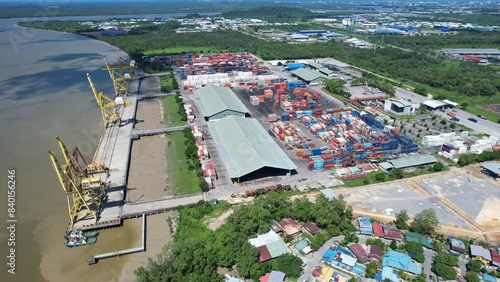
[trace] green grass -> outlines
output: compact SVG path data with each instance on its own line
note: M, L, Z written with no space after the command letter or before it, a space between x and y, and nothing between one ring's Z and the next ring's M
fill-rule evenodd
M342 102L348 101L347 100L347 98L343 96L329 92L326 88L327 87L323 87L321 90L333 97L337 99Z
M182 132L178 131L179 132L173 132L166 134L166 140L167 176L168 174L167 183L167 189L170 189L174 195L182 195L198 193L200 192L199 183L199 178L194 170L189 170L188 165L185 160L185 155L186 145L184 144L185 138Z
M179 107L175 100L175 96L168 96L166 97L162 97L163 113L163 121L164 125L169 127L176 126L184 125L188 122L180 120L182 119L178 112Z
M174 89L172 82L173 82L173 78L169 75L165 75L160 77L160 81L161 89L162 92L172 92Z
M213 52L220 52L225 50L217 50L213 48L215 47L204 47L182 46L178 46L180 47L175 47L160 49L149 50L143 51L144 55L150 56L161 55L166 55L184 53L194 53L207 52L208 54L208 51Z

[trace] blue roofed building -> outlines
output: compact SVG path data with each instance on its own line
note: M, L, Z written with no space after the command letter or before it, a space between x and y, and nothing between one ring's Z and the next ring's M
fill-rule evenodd
M323 255L322 259L323 261L332 265L343 269L360 276L364 275L366 268L363 264L358 263L356 258L350 251L339 246L334 249L328 249L326 253Z
M500 281L500 280L495 277L485 273L483 273L482 276L482 281L489 282L496 282Z
M306 68L306 65L302 63L289 63L291 64L286 64L286 68L291 71L301 68Z
M366 235L373 236L373 229L372 224L370 218L366 217L359 217L358 219L359 229L361 234Z
M329 33L325 30L297 30L296 32L297 34L310 35L319 35L327 33Z
M382 271L377 273L374 277L375 280L380 281L384 281L387 279L393 282L399 282L398 275L398 271L392 268L388 267L383 267Z
M389 249L389 252L383 256L383 260L382 265L385 267L390 267L402 270L417 275L419 275L423 272L420 266L412 262L412 261L409 255Z

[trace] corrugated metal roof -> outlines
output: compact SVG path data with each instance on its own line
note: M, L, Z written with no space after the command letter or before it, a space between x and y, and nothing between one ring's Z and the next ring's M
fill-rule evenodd
M449 53L452 54L475 54L494 55L500 55L500 50L498 49L478 49L472 48L466 49L468 48L464 48L460 49L443 49L444 51Z
M478 256L490 261L492 260L490 250L486 249L481 246L477 245L470 245L470 252L471 256Z
M311 67L316 69L320 69L325 67L321 64L316 62L308 62L307 64Z
M210 85L197 89L193 91L199 106L204 117L209 117L222 112L226 110L230 110L243 113L248 113L249 111L245 106L237 97L230 88L212 85Z
M335 194L334 193L331 189L327 188L323 189L320 190L320 191L328 200L332 200L336 198Z
M328 77L316 71L315 71L308 69L303 68L299 68L297 69L292 71L291 73L296 76L305 81L313 81L319 79L329 79Z
M280 271L276 271L272 270L270 274L268 279L267 282L283 282L285 279L285 273L284 273Z
M288 248L287 247L284 243L284 242L280 240L280 241L273 242L266 245L267 248L272 258L275 258L280 256L289 252Z
M320 67L319 71L324 74L327 75L329 75L335 73L335 72L325 67L321 68Z
M229 116L214 122L208 123L209 129L213 137L219 153L230 178L239 178L257 170L266 167L287 170L295 170L296 166L271 137L267 131L253 118L247 118Z
M495 163L488 163L480 166L482 167L482 168L490 171L498 175L499 173L500 175L500 163L493 162Z
M445 105L447 104L441 101L435 100L428 100L421 103L429 107L434 109L435 108L440 107Z
M430 155L414 155L416 156L412 156L393 160L387 161L390 163L395 167L393 168L404 168L435 163L438 161L434 156Z

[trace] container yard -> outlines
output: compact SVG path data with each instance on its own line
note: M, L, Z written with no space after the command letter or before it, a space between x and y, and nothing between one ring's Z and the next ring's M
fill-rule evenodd
M366 173L377 167L369 160L380 160L402 154L412 154L418 152L418 145L408 136L389 126L384 126L384 114L375 108L377 103L383 104L383 97L373 97L366 99L358 99L350 101L357 109L346 107L340 108L330 104L320 92L299 81L290 81L278 77L260 65L258 58L245 53L228 53L224 54L203 54L199 55L189 54L168 57L167 61L171 63L182 80L183 89L189 93L193 89L212 84L231 88L253 117L259 121L297 166L312 172L328 170L345 179L352 179L366 177ZM201 160L206 160L208 154L200 144L198 153ZM198 141L204 140L196 126L192 126L192 131ZM375 118L375 114L380 114L383 116Z

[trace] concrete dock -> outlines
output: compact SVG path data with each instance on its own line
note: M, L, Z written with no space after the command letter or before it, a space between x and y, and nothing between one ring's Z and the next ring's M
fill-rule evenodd
M109 174L100 174L101 180L109 185L105 192L105 197L103 201L98 221L95 223L92 218L80 218L75 222L74 227L84 230L103 228L121 225L121 216L127 181L132 141L132 136L134 128L134 123L137 105L137 95L140 82L136 80L131 82L129 93L134 93L126 98L131 103L120 110L122 122L120 126L116 125L111 125L104 129L97 147L93 160L94 163L103 162L109 169Z

